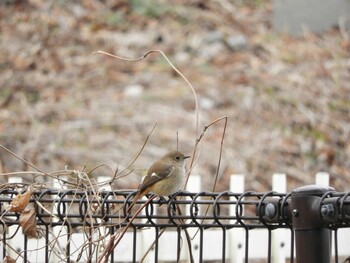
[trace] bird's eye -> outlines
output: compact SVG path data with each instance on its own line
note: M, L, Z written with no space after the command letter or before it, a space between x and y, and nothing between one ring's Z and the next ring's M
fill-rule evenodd
M177 161L180 160L180 156L176 156L175 158Z

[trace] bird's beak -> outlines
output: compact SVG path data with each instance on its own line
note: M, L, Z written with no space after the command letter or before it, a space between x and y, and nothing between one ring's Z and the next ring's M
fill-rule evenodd
M192 156L184 156L184 159L187 159L191 157Z

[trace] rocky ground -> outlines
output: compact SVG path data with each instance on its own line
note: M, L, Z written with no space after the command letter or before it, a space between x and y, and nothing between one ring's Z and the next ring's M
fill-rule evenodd
M331 175L331 184L339 191L350 190L350 43L349 36L335 28L321 35L306 33L300 38L274 32L270 23L272 7L270 1L166 1L156 0L111 1L55 1L29 0L25 1L0 1L0 143L47 172L65 169L89 170L103 163L120 170L132 161L140 150L153 126L157 124L144 149L133 165L134 172L118 180L114 187L133 188L137 186L143 169L169 149L177 147L187 153L192 153L196 140L204 127L220 117L227 116L227 122L217 191L226 190L230 173L242 173L247 175L246 188L264 192L271 189L271 174L277 172L288 173L288 189L313 182L317 171L328 171ZM225 123L221 120L207 129L199 146L196 166L193 172L203 175L203 190L212 190ZM136 62L124 61L93 53L99 49L128 58L138 58L150 50L162 50L195 88L199 106L199 131L196 131L195 97L187 84L171 67L159 53L152 53L145 59ZM33 169L5 151L0 151L0 169L3 173ZM101 175L112 176L113 170L103 167L96 170L93 176ZM33 177L26 175L26 180L31 181Z

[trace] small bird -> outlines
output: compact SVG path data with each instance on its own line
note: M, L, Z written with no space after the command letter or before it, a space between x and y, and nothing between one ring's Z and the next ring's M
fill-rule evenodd
M152 164L148 170L147 175L139 186L136 195L133 200L128 210L129 213L135 203L143 196L151 192L156 195L161 196L168 196L173 194L181 189L184 183L185 179L185 160L191 156L186 156L181 152L177 150L173 150L164 155L162 158Z

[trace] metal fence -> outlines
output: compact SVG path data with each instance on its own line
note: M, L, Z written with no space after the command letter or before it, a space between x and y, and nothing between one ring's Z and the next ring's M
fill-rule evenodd
M32 215L25 217L24 223L22 213L10 212L9 205L20 192L7 187L0 191L0 221L2 241L1 256L7 260L11 258L21 262L187 262L282 262L278 255L283 251L288 252L284 262L312 263L345 261L347 251L340 259L339 247L344 245L350 256L349 244L339 244L339 233L344 228L350 227L350 193L339 193L332 188L313 185L299 188L287 194L272 192L260 193L252 192L236 193L228 191L219 193L205 192L180 192L167 199L153 199L137 214L139 208L145 200L141 200L132 209L130 214L126 213L135 193L128 191L107 191L57 190L43 189L32 193L27 210L32 211ZM28 228L34 228L36 239L29 238ZM259 260L256 256L259 250L263 250Z

